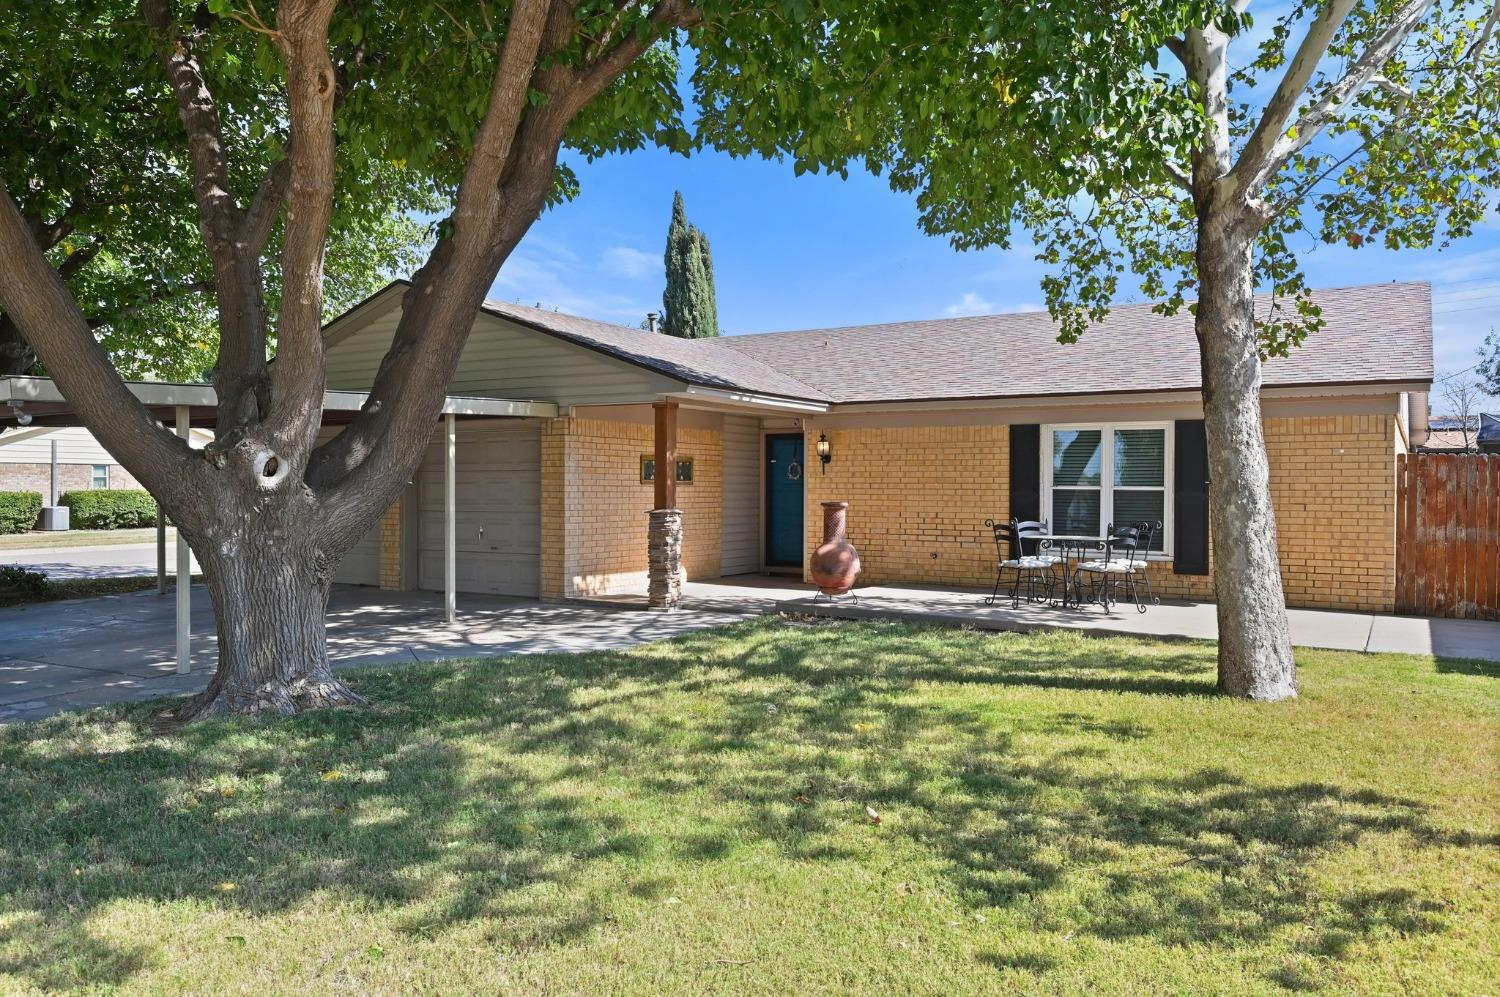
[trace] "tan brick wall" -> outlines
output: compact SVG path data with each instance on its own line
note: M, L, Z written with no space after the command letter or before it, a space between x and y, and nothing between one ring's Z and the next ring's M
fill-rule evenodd
M50 485L50 463L0 463L0 491L31 491L40 493L46 502ZM58 482L59 494L74 490L89 490L92 480L92 464L58 463ZM142 487L122 465L110 464L109 487L113 489L137 489Z
M398 498L383 515L379 523L379 589L390 591L400 590L402 586L402 499Z
M828 429L833 458L825 476L815 466L816 429L807 434L807 551L821 542L823 500L850 500L849 532L863 559L863 584L921 583L987 586L994 581L995 546L983 524L986 518L1008 518L1008 428L999 426ZM1396 420L1387 414L1268 419L1265 425L1287 600L1290 606L1390 611L1394 606ZM1153 590L1162 597L1209 600L1213 592L1211 576L1176 575L1167 563L1151 564Z
M986 518L1008 518L1009 434L1007 425L948 427L915 427L827 430L832 460L823 472L816 459L817 430L809 432L806 443L808 471L805 477L807 552L814 550L822 540L823 520L821 501L849 500L849 537L862 555L862 584L894 582L977 585L990 583L994 576L994 545L983 525Z
M1301 418L1268 419L1265 426L1287 604L1306 607L1393 611L1395 574L1395 419L1384 415L1349 415Z
M542 444L542 517L541 590L544 598L563 598L646 590L648 514L653 502L653 485L640 482L640 457L653 451L653 429L650 424L574 417L552 420L544 429ZM694 458L694 483L677 486L678 505L684 512L683 566L689 579L719 575L722 495L722 431L683 426L679 430L679 455Z

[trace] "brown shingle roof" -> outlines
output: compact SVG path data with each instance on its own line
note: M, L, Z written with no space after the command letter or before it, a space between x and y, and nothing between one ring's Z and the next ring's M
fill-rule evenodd
M694 385L823 402L876 402L1038 396L1199 389L1200 367L1192 317L1186 311L1169 318L1152 313L1150 304L1120 305L1073 346L1057 343L1057 328L1045 311L688 340L507 302L487 301L484 311ZM1424 283L1390 283L1313 292L1328 324L1287 357L1271 360L1264 369L1266 386L1304 386L1431 381L1433 371L1430 286ZM1269 296L1257 297L1257 311L1269 308Z
M840 403L1197 389L1201 386L1199 358L1192 317L1185 311L1170 319L1153 313L1149 304L1120 305L1072 346L1057 343L1057 328L1045 312L930 320L877 325L723 337L702 343L722 353L736 353L793 375ZM1314 292L1328 324L1285 358L1271 360L1265 367L1265 385L1276 386L1428 381L1432 380L1431 287L1424 283L1391 283ZM1257 311L1269 308L1269 296L1257 297Z

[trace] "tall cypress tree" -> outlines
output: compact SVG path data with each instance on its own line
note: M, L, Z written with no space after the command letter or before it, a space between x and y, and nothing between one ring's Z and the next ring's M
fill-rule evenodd
M668 230L665 254L666 286L663 296L662 332L682 338L703 338L719 335L716 296L710 247L707 237L698 229L688 223L681 191L675 193L671 223Z

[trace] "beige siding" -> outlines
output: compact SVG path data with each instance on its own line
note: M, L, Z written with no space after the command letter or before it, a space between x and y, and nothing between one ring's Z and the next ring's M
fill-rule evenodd
M724 416L723 463L724 472L721 538L721 571L725 575L759 571L761 567L761 431L758 417Z
M453 394L528 400L554 401L562 405L594 405L634 402L683 388L680 382L486 314L479 315L448 391ZM328 351L329 388L368 391L393 335L400 311L393 311L375 320L357 333L335 341Z

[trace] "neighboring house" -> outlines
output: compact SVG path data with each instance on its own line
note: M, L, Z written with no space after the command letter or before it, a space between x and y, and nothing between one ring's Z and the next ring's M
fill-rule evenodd
M1113 521L1162 520L1152 572L1158 595L1212 599L1199 357L1190 316L1161 317L1145 305L1121 305L1073 346L1061 345L1045 312L687 340L512 304L489 302L482 308L450 388L452 395L507 400L534 418L460 419L457 425L457 590L559 599L646 590L647 517L654 495L642 469L654 451L654 414L677 427L685 573L694 579L762 570L800 573L821 535L820 501L850 500L850 538L861 550L865 583L990 584L996 557L985 519L1042 518L1056 530L1096 536ZM1262 403L1288 605L1390 611L1395 593L1396 456L1424 441L1433 368L1430 287L1395 283L1316 292L1327 325L1288 357L1266 363ZM443 588L443 449L440 431L410 490L344 564L339 579L402 588ZM393 334L407 284L395 283L330 324L326 332L329 388L366 392ZM826 437L830 461L819 462L816 444ZM465 412L462 398L449 398L446 411Z
M54 443L56 450L58 496L70 491L111 488L140 488L139 483L83 428L20 427L0 433L0 491L32 491L41 493L45 503L57 498L50 494Z
M1426 453L1454 453L1477 452L1478 418L1470 419L1466 428L1457 417L1434 416L1430 419L1427 440L1417 449Z

